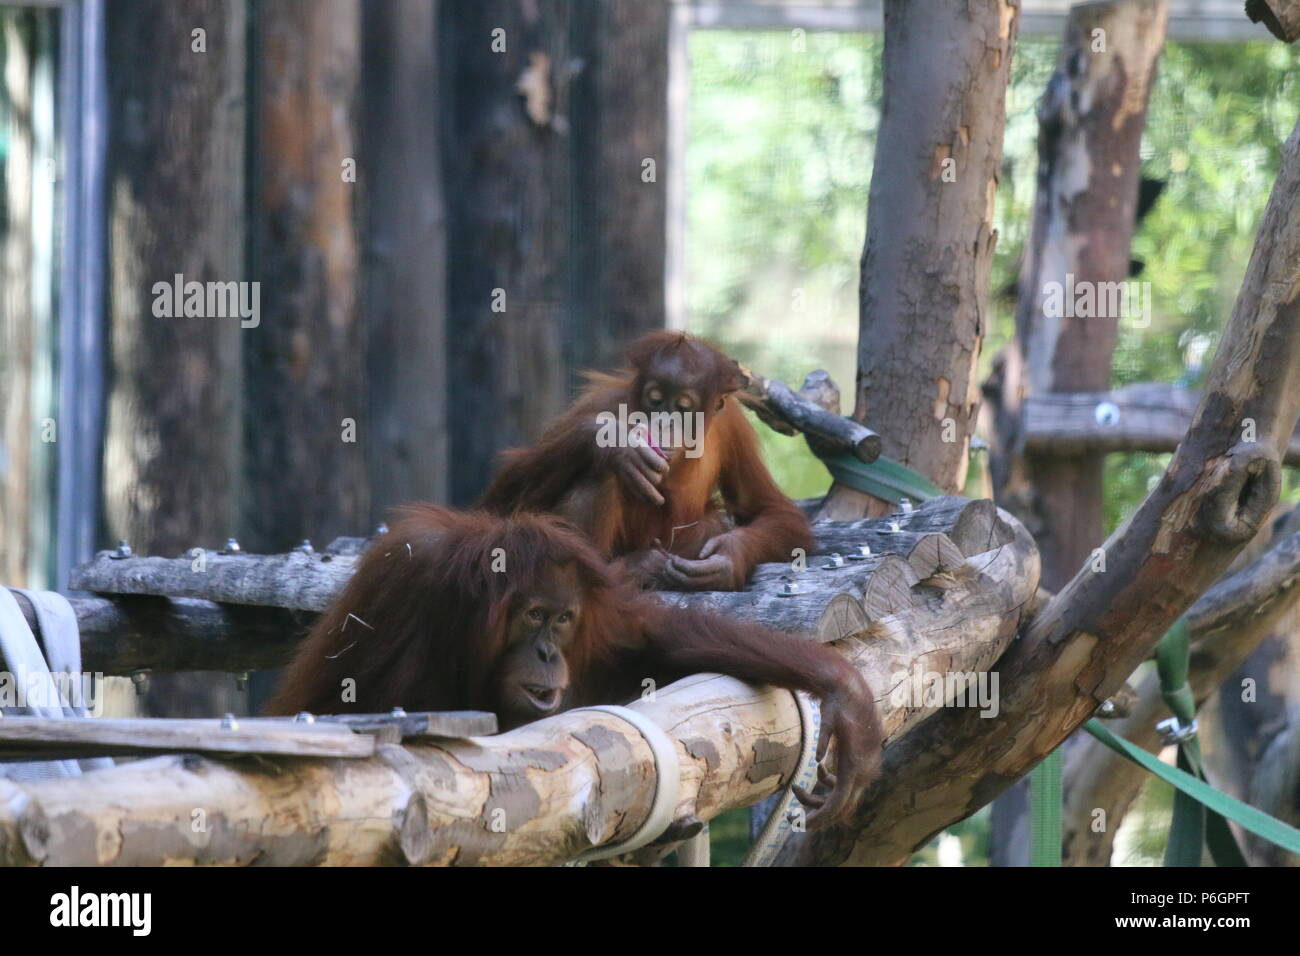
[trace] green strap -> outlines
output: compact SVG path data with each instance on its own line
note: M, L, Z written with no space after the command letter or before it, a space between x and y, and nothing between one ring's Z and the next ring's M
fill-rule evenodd
M1062 863L1062 766L1061 755L1059 749L1052 752L1031 771L1030 780L1031 849L1030 854L1030 866L1059 867Z
M821 458L835 480L856 490L897 504L902 496L915 501L922 501L941 496L945 493L922 475L897 462L882 456L868 465L849 453Z
M1083 728L1103 744L1146 769L1224 817L1235 822L1245 829L1293 853L1300 853L1300 831L1259 810L1216 790L1202 780L1188 772L1169 766L1147 751L1112 733L1095 717L1084 724Z
M1208 846L1216 866L1244 866L1248 864L1227 823L1222 816L1182 791L1176 791L1169 836L1164 861L1165 866L1200 866L1204 848ZM1188 682L1190 655L1190 631L1185 619L1179 619L1156 647L1156 664L1163 698L1181 727L1194 727L1196 712L1195 696ZM1194 731L1178 741L1177 763L1180 770L1208 783L1198 737Z

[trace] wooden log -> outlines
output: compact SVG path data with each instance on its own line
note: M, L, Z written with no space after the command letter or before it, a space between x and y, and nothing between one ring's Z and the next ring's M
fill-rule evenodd
M201 556L170 559L158 557L115 557L115 552L105 551L72 572L71 588L102 593L190 597L229 603L321 612L349 579L356 559L350 555L309 554L299 551L275 555L226 554L207 551Z
M315 616L341 590L370 538L339 538L318 555L301 552L269 556L204 552L200 572L195 558L117 557L105 551L73 573L74 587L111 595L73 599L83 636L83 660L88 670L121 675L138 671L251 670L282 666ZM791 597L777 596L785 577L795 575L789 565L761 565L746 591L695 594L686 601L742 615L780 630L806 633L823 642L849 635L905 606L897 595L937 574L958 571L963 557L986 552L1011 541L1009 526L1001 522L991 502L947 497L924 502L912 513L846 523L816 523L818 545L807 559L808 572L797 575L801 592ZM821 569L836 550L845 558L845 567L832 574ZM848 560L864 542L874 551L869 561ZM895 520L901 531L889 530Z
M760 375L741 365L748 384L737 394L741 402L751 409L767 424L783 434L804 433L813 446L824 453L849 452L865 463L874 462L880 455L882 443L881 437L863 425L826 408L801 393L795 393L783 382ZM829 376L822 381L813 373L806 385L827 395Z
M965 557L984 552L1011 542L1010 528L1001 522L995 504L987 499L968 499L955 496L943 496L925 502L911 514L892 514L885 517L836 522L818 521L813 526L817 544L814 554L840 553L846 555L857 551L861 544L868 544L875 551L910 554L909 537L890 532L894 521L906 535L933 533L944 534Z
M1288 44L1300 39L1300 0L1246 0L1245 11L1251 22L1257 23L1262 21L1274 36Z
M85 865L154 865L169 863L291 865L328 864L536 865L566 862L591 847L629 838L648 816L656 788L656 758L642 734L616 715L577 709L500 735L409 746L377 743L370 759L264 757L255 765L188 756L155 758L65 780L18 783L0 780L0 864ZM774 793L788 782L799 760L800 722L791 693L710 673L685 678L630 706L664 729L676 751L681 773L673 827L681 831ZM887 732L896 736L917 725L943 702L909 697L905 677L919 669L979 673L1006 648L1037 585L1037 554L1030 537L1015 525L1011 543L968 561L964 587L949 589L887 622L877 635L844 639L836 645L875 685Z
M660 592L663 599L672 604L704 609L752 620L776 630L805 635L824 643L863 632L873 619L912 604L907 589L918 580L905 560L895 555L879 554L861 562L848 562L842 567L826 571L811 561L807 571L795 572L787 564L766 564L756 567L749 590L734 592ZM797 593L785 595L781 588L787 581L797 586ZM897 594L902 581L906 581L902 595Z
M77 616L82 645L82 665L88 672L125 677L140 672L228 671L239 672L278 668L285 665L315 616L312 612L218 603L193 598L76 596L68 598ZM35 628L34 616L27 620Z
M1138 451L1171 453L1186 434L1199 400L1198 392L1170 384L1150 383L1133 385L1107 392L1081 392L1031 395L1026 398L1023 410L1023 436L1026 452L1069 457L1085 454ZM1300 466L1300 432L1293 432L1284 450L1284 464Z

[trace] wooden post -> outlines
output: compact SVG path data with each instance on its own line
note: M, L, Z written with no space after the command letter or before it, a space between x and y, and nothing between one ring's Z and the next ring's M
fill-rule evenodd
M251 154L254 158L251 260L255 278L261 282L262 322L243 333L246 405L245 440L248 491L242 508L244 548L284 550L313 535L327 538L364 529L369 521L366 456L372 426L366 397L365 337L358 310L357 195L366 171L357 167L356 116L360 57L358 0L263 0L255 8L254 101Z
M359 179L366 198L364 237L367 282L364 294L368 355L369 425L364 447L370 460L370 526L377 526L391 507L410 500L448 501L451 468L448 409L446 224L439 131L443 105L438 54L439 21L437 0L373 0L362 5L364 47L362 136L357 145Z
M236 283L254 279L245 270L246 203L247 7L245 0L144 0L114 6L107 20L106 48L110 109L107 184L108 207L109 363L103 476L105 521L110 540L125 539L139 550L177 553L194 546L219 542L236 533L241 488L243 373L240 350L250 332L238 315L185 314L183 301L159 302L158 290L177 283ZM219 686L200 677L161 677L150 685L146 704L152 712L176 716L242 709L242 696L228 680Z

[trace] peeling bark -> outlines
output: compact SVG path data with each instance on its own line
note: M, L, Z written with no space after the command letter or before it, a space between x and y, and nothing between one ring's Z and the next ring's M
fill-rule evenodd
M882 436L882 454L916 471L951 493L963 488L980 396L976 368L988 313L988 280L997 235L993 225L993 204L1001 158L1007 84L1018 21L1018 7L1006 0L925 3L887 0L884 6L884 94L868 210L867 237L861 265L858 372L854 418ZM838 484L828 494L821 517L842 520L886 513L893 505Z

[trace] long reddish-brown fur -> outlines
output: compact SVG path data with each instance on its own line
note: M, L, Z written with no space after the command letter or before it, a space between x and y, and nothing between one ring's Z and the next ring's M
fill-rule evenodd
M527 594L549 568L576 568L583 593L575 640L564 652L570 683L562 707L625 702L639 695L648 677L657 687L696 671L712 671L820 695L828 711L828 732L835 732L844 786L856 794L879 770L881 729L872 693L855 669L832 648L705 611L668 606L612 570L582 534L557 518L523 513L510 517L457 512L429 504L401 508L390 527L360 558L347 587L320 618L298 650L268 714L366 712L492 709L490 688L504 649L507 623L519 595ZM355 680L355 699L343 699L344 680ZM493 563L504 556L505 570Z
M711 345L680 332L655 332L642 337L628 350L629 366L615 373L588 373L588 386L533 446L505 451L499 472L478 505L499 515L524 511L562 514L588 534L604 555L618 556L651 548L656 541L672 553L694 559L707 539L725 529L724 515L733 520L740 534L740 551L733 588L741 588L757 562L791 560L795 548L812 549L812 534L806 515L779 490L761 458L758 439L733 394L741 382L736 364ZM723 407L711 416L700 457L675 460L659 491L666 503L654 505L629 493L616 476L602 471L593 426L598 414L638 407L640 378L656 358L669 350L685 358L687 368L721 399Z

